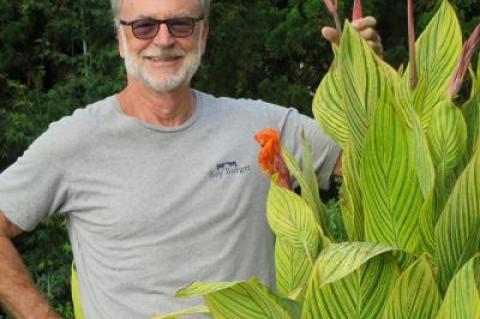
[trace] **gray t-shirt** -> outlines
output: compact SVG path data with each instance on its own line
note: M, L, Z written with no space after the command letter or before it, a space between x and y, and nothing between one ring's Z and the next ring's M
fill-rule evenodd
M252 136L265 127L281 129L284 144L298 157L301 149L300 134L302 127L313 146L321 187L328 187L329 177L341 149L318 129L315 122L296 111L259 101L218 98L196 91L197 103L195 114L180 127L169 128L150 125L124 114L115 96L106 98L52 124L46 132L34 142L19 160L0 175L0 208L12 222L28 232L50 213L60 213L65 215L77 269L84 312L88 319L106 319L113 318L146 319L157 313L169 312L201 302L197 300L180 300L173 297L176 291L194 281L221 281L244 280L256 276L274 287L274 237L267 224L265 214L269 182L257 165L259 146Z

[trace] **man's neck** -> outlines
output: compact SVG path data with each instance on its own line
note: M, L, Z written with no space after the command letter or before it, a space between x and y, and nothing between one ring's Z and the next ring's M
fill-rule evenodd
M188 86L181 87L173 91L165 93L160 93L146 87L140 83L130 82L125 89L118 94L118 99L125 114L139 119L147 123L159 125L166 127L176 127L180 126L184 123L193 115L196 108L196 99L192 89Z

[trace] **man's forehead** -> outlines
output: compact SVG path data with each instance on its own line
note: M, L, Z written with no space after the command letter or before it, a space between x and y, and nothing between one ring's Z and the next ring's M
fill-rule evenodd
M124 0L121 9L121 16L124 18L133 18L144 17L146 16L161 19L180 16L195 16L201 14L201 9L200 0Z

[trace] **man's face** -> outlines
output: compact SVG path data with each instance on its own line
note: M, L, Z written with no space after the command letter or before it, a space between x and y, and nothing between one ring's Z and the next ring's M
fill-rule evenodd
M127 74L152 89L159 92L168 92L183 86L188 86L200 63L203 52L205 48L208 26L204 21L196 23L192 35L184 38L175 37L170 34L166 24L161 24L155 37L151 39L137 39L132 31L132 27L121 25L118 34L120 55L124 58ZM124 0L120 15L120 19L128 22L140 19L151 18L161 20L182 17L190 17L197 18L201 16L202 12L199 0Z

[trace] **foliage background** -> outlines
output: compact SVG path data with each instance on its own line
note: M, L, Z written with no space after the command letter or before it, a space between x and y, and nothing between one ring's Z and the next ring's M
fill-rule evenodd
M108 1L86 0L22 0L16 1L0 0L0 172L16 160L34 139L46 129L49 123L69 114L75 109L119 91L125 84L123 65L118 55L114 30L111 23ZM194 87L218 96L258 98L281 105L297 107L302 113L311 114L312 95L330 64L332 56L330 46L320 35L321 26L333 24L320 0L213 0L210 24L210 38L203 64L194 80ZM56 216L47 220L33 233L20 236L15 242L35 280L47 297L66 318L73 318L70 296L69 279L71 253L62 217ZM396 67L407 61L406 1L390 0L364 0L364 12L379 19L378 29L383 40L386 60ZM455 0L451 3L456 7L466 37L480 21L480 0ZM435 0L416 0L417 32L423 29L438 4ZM353 0L340 1L342 16L348 19ZM334 202L331 206L332 215L336 211Z

